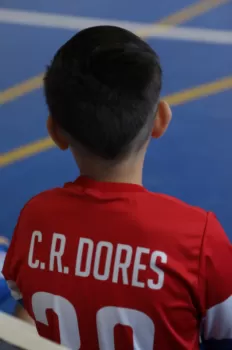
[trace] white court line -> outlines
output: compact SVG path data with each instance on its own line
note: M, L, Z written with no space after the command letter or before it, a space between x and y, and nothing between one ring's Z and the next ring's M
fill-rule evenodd
M145 24L141 23L136 23L127 21L113 20L94 18L74 16L53 14L37 12L27 11L15 10L0 8L0 22L4 23L17 24L27 25L34 26L39 26L53 28L61 29L76 30L83 29L87 27L101 25L113 25L122 27L134 31L145 28Z
M164 27L160 29L156 28L151 28L147 37L153 37L167 39L183 40L190 41L200 42L204 43L223 44L232 45L232 31L213 30L201 28L179 27Z
M180 27L167 26L141 23L115 20L83 17L52 14L15 10L0 8L0 23L16 24L52 28L74 30L78 30L97 25L116 25L130 30L137 33L136 34L145 36L149 38L155 38L191 41L213 44L223 44L232 45L232 31L213 30L200 28Z

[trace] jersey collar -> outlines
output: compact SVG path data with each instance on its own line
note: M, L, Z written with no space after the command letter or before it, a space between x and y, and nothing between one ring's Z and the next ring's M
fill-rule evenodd
M84 188L94 189L103 192L144 192L147 190L141 185L126 183L105 182L103 182L97 181L86 176L79 176L74 183L75 184Z

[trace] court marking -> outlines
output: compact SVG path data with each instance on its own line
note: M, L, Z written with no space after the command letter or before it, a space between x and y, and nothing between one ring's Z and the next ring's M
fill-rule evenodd
M141 30L146 26L146 23L133 22L129 21L104 19L100 18L79 16L63 15L55 14L40 12L29 11L15 10L10 9L0 8L0 23L12 24L21 25L32 26L46 28L50 28L70 30L80 30L90 26L108 25L107 24L123 27L133 31Z
M140 23L124 21L119 21L95 18L67 16L64 16L53 14L42 13L23 11L3 9L0 8L0 23L5 23L25 25L46 27L51 28L70 30L80 30L88 27L100 25L115 25L129 30L141 36L145 36L148 38L153 38L175 40L183 40L213 44L232 45L232 31L207 29L203 28L175 27L165 24L145 25L144 23Z
M194 41L222 44L232 44L232 31L224 30L217 30L201 28L181 27L175 27L168 25L164 20L153 25L146 25L142 23L123 21L118 21L106 19L84 17L72 16L66 16L54 14L43 13L15 10L1 9L0 7L0 23L16 24L20 25L39 26L48 28L52 28L70 30L81 30L90 26L105 25L113 25L125 28L134 32L138 35L148 37L153 37L165 39L170 39Z
M232 0L201 0L197 2L180 10L173 14L168 16L163 19L156 22L156 24L151 25L147 25L146 27L139 29L136 33L142 37L145 37L150 31L154 34L154 25L166 25L171 26L178 25L184 22L193 18L209 11L214 8L230 2ZM38 88L38 84L42 84L42 80L43 74L33 77L6 90L0 94L0 104L4 103L9 102L13 100ZM1 19L6 18L7 12L2 13ZM1 11L6 10L7 9L1 9ZM60 17L65 17L64 15Z
M103 24L108 24L110 21L104 19L90 18L87 20L83 17L53 14L30 11L15 10L4 8L0 8L0 22L5 23L47 27L69 29L82 29L91 25L93 26ZM156 22L155 24L150 24L146 25L141 23L136 23L125 21L111 20L110 23L113 25L123 26L132 30L136 27L138 31L137 34L141 36L149 36L150 30L153 30L157 25L176 26L193 18L220 6L230 2L232 0L202 0L180 10L173 14L169 15L165 18Z
M153 29L151 28L149 33L148 38L152 38L178 40L182 40L186 41L191 42L191 41L200 43L211 44L232 45L232 31L207 29L201 28L180 27L160 26L154 26Z
M184 8L178 12L173 14L158 22L159 24L170 25L178 25L204 13L205 13L219 6L221 6L225 4L230 2L232 0L203 0L188 7Z
M0 92L0 105L3 104L7 103L34 90L41 88L44 74L39 74L41 75L36 76L25 81L12 87L7 89L4 91Z
M176 93L170 95L163 98L172 106L175 106L183 104L199 98L207 97L208 96L219 93L232 88L232 75L219 80L192 88ZM14 162L27 158L43 151L49 150L55 146L51 139L48 137L44 138L36 141L12 150L3 154L0 154L0 167L6 166Z

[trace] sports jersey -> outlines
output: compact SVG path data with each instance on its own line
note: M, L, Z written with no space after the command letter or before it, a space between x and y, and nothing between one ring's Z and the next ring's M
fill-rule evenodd
M174 198L161 194L148 192L144 187L135 184L113 183L103 183L81 176L75 182L66 184L63 188L58 188L39 194L27 203L20 215L6 259L3 272L16 299L23 299L24 306L35 321L39 334L75 350L154 350L194 350L199 348L199 337L202 325L204 342L210 348L223 349L223 346L232 346L232 281L231 277L232 257L232 248L228 239L214 214L188 205Z

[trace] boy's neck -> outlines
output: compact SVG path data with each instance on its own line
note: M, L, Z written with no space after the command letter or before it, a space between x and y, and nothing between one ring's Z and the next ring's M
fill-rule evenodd
M90 172L86 171L82 171L79 173L83 176L86 176L96 181L101 182L121 183L125 183L132 184L142 185L142 173L138 174L132 173L134 174L118 174L102 173Z
M139 162L124 162L120 164L113 165L106 162L99 163L97 162L89 162L83 161L85 162L79 163L80 174L88 177L100 182L128 183L142 185L143 161Z
M116 163L108 161L102 160L101 158L97 158L90 155L86 155L73 151L73 155L80 170L80 174L88 177L96 181L103 182L124 183L142 185L142 178L145 152L141 152L135 156L120 162Z

